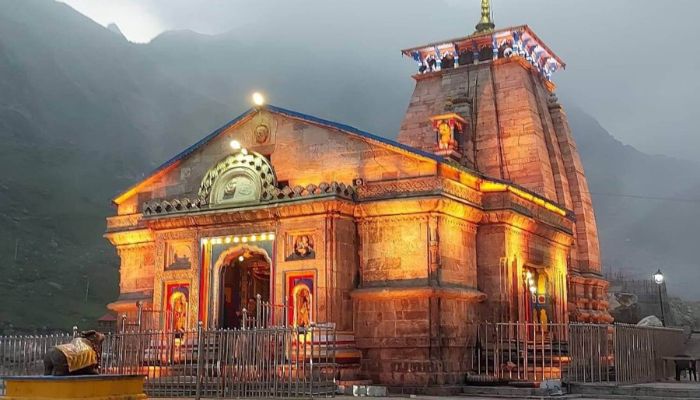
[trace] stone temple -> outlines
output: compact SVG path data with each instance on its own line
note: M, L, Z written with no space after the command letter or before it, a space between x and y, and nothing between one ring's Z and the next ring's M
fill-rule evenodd
M418 64L414 91L396 142L349 126L269 105L257 105L170 159L146 178L115 198L116 215L108 218L106 236L120 254L120 296L108 307L122 315L144 307L156 315L156 328L174 330L192 329L200 321L208 328L238 328L242 323L243 310L258 299L273 305L287 305L290 324L335 323L365 377L385 384L458 382L465 374L463 348L470 321L609 322L606 281L602 278L597 230L587 181L565 113L554 94L552 74L566 65L527 25L495 30L486 0L476 32L468 36L404 49L403 54Z

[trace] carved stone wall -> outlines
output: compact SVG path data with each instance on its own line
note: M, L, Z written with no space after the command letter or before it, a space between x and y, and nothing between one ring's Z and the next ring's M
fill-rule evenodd
M140 244L136 245L118 246L118 254L120 258L120 292L123 293L146 291L152 290L155 270L155 253L153 244Z
M471 122L470 140L474 150L465 152L462 164L474 168L488 176L516 183L574 212L576 221L575 227L576 249L570 256L569 267L573 275L586 274L588 280L599 279L595 286L604 291L605 284L600 272L600 252L593 208L584 172L566 116L558 102L550 98L552 87L544 84L528 65L524 65L519 57L446 70L416 77L416 86L398 136L400 142L431 152L435 152L435 135L429 121L432 116L452 111ZM599 309L601 318L599 322L608 321L609 315ZM572 296L571 301L577 303L578 299Z
M170 284L182 283L189 285L189 298L187 314L187 329L194 329L197 325L199 310L199 288L200 246L196 231L189 229L180 229L167 231L156 231L155 242L155 269L153 285L153 309L163 311L167 310L165 289ZM168 269L168 247L174 243L188 244L191 252L191 263L189 268L183 269Z
M427 283L429 271L428 244L426 240L428 233L428 215L407 215L403 216L377 217L364 219L359 222L359 232L361 244L360 266L362 286L390 285L394 282L409 281Z
M453 217L443 216L439 218L438 234L439 240L439 281L441 284L477 287L477 278L476 225L470 223Z

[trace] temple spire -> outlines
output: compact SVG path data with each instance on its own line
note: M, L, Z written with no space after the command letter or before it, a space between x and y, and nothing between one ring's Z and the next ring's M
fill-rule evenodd
M476 26L476 33L484 33L493 31L495 25L492 20L491 15L491 7L490 0L481 0L481 18L479 22Z

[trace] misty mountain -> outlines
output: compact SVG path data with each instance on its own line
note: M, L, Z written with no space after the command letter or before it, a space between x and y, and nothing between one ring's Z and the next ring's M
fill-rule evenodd
M622 270L628 276L637 279L647 279L659 268L664 271L671 292L684 298L699 299L700 293L696 283L700 281L700 261L695 250L698 240L696 227L700 220L700 177L697 173L700 167L697 163L658 155L645 154L617 140L590 116L575 107L569 107L568 114L585 168L593 198L601 243L601 250L606 269Z
M232 111L187 89L175 81L163 79L143 49L130 43L63 4L45 0L0 1L0 180L0 327L11 323L22 326L70 326L82 317L92 320L104 311L104 304L117 295L117 256L103 238L105 216L111 213L110 199L119 190L133 183L158 162L190 140L193 133L217 127Z
M278 105L346 123L388 137L395 137L412 90L413 63L394 53L379 59L365 59L362 54L348 54L342 45L320 48L313 43L262 40L256 41L229 33L211 36L188 31L165 32L148 44L129 43L116 27L106 29L65 5L48 0L0 1L0 170L0 326L9 326L70 328L75 322L84 325L100 316L106 303L116 298L118 260L112 247L102 238L112 196L136 181L173 154L249 108L249 93L261 89ZM698 278L693 265L693 228L700 220L697 202L657 200L618 196L622 194L657 198L700 199L700 178L693 175L698 166L686 161L645 154L617 141L586 113L565 101L594 196L605 264L646 274L663 265L672 288L682 294L700 298L700 291L686 283Z

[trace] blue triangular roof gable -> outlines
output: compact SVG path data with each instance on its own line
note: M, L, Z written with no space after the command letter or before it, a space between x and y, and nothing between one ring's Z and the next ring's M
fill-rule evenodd
M345 124L327 120L306 114L270 105L266 105L258 107L253 107L182 151L153 170L148 176L114 198L113 202L118 205L131 192L139 187L140 185L179 161L184 159L198 149L204 146L224 131L262 110L266 110L270 112L305 121L313 124L327 127L366 138L396 149L418 156L430 159L437 162L443 162L442 158L434 154L417 149L387 138L382 137L356 128Z

